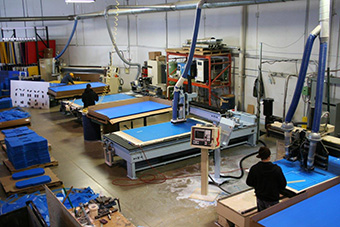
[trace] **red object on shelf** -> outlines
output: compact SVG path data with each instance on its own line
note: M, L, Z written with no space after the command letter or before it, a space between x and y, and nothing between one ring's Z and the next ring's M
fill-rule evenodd
M32 41L30 42L26 42L25 45L26 60L26 64L32 64L37 63L38 59L37 61L36 44L36 42ZM44 49L47 48L42 41L38 41L37 44L38 44L39 58L43 58L44 56ZM55 40L49 40L49 48L52 48L53 50L53 57L55 57L56 44ZM45 42L47 42L46 40Z
M232 60L231 55L230 53L216 54L202 55L194 54L194 58L205 59L207 59L209 63L209 83L192 82L192 86L195 86L208 89L209 93L209 103L210 107L212 105L211 100L212 96L216 96L212 93L212 88L221 88L226 87L229 89L229 93L231 93L231 70ZM212 81L211 76L211 71L212 65L216 65L218 64L225 64L227 65ZM216 80L221 77L222 74L228 70L228 84L214 85ZM169 62L169 56L175 56L188 57L189 53L182 53L167 51L167 62ZM226 62L212 63L211 59L216 56L217 57L225 57L228 59ZM178 79L173 78L169 77L169 64L167 64L167 86L169 86L169 81L177 82ZM187 80L183 82L185 85L188 84Z

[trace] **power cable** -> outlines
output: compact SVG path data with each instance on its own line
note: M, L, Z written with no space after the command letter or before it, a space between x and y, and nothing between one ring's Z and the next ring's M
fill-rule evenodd
M244 176L244 170L242 166L243 161L248 158L256 154L258 154L258 151L254 152L245 156L240 160L239 164L239 168L241 172L240 176L220 175L221 178L225 178L240 179ZM211 176L208 177L212 180L211 184L216 186L222 190L222 191L226 192L226 190L221 187L224 184L228 182L228 180L224 181L221 183L219 183L215 182ZM267 145L261 140L259 140L257 141L264 145L263 146L267 147Z

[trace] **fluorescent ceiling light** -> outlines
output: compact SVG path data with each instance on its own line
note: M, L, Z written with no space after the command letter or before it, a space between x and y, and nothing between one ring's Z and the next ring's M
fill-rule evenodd
M95 0L65 0L65 3L91 3L95 2Z

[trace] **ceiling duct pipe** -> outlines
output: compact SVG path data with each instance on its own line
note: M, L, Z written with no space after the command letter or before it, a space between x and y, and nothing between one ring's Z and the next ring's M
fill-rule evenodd
M185 1L187 2L182 2L163 4L152 5L134 6L124 6L120 5L119 7L120 9L118 13L115 9L111 9L107 12L109 16L118 14L121 15L138 14L149 13L166 12L171 11L192 10L196 9L197 1ZM31 21L48 21L71 20L75 20L76 16L79 20L105 16L105 9L104 11L82 14L77 15L61 16L30 17L4 17L0 18L0 22L8 22ZM201 8L217 8L237 6L250 5L257 4L276 3L280 2L295 1L293 0L245 0L223 1L215 0L214 3L205 3Z

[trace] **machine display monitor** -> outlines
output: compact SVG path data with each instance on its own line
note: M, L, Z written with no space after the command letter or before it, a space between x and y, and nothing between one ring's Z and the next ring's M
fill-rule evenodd
M220 141L219 143L220 135L220 131L218 127L210 126L206 127L208 126L195 125L197 126L192 126L191 135L191 146L193 147L202 148L213 149L220 146Z

